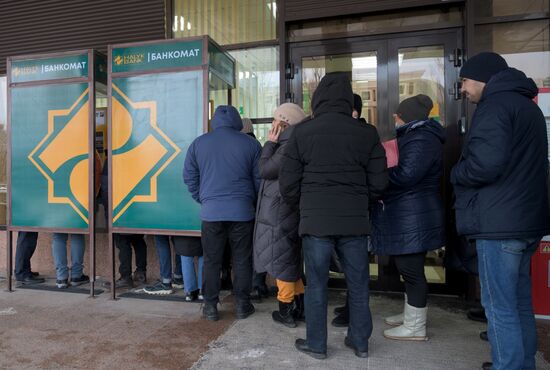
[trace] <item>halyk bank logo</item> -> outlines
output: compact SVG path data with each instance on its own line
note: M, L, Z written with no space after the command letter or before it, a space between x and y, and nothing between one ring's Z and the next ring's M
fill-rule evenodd
M118 220L132 204L137 203L157 202L158 177L182 150L159 128L157 120L157 105L155 101L148 101L134 102L122 92L120 88L113 83L112 88L112 119L113 123L112 136L112 163L113 169L112 188L113 192L112 199L113 223Z
M12 74L17 77L21 75L28 75L35 74L39 72L39 70L38 66L18 67L17 66L12 68Z
M131 64L139 64L143 62L144 60L144 54L140 53L136 54L122 55L117 55L113 60L116 66Z
M67 204L88 224L88 144L89 96L87 88L68 109L54 110L48 110L48 117L47 134L29 154L28 158L47 180L47 191L48 203Z

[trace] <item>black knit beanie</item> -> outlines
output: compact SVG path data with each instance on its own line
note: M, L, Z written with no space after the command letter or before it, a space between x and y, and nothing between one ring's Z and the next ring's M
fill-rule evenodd
M363 106L361 97L357 94L353 94L354 100L353 105L353 109L357 111L358 113L358 117L361 117L362 107Z
M418 120L428 120L429 114L433 107L433 102L429 96L422 94L420 94L415 96L408 98L402 101L397 108L396 112L405 123Z
M468 59L464 64L460 72L460 77L466 78L486 83L490 80L492 76L508 68L507 64L503 57L496 53L490 52L482 52Z

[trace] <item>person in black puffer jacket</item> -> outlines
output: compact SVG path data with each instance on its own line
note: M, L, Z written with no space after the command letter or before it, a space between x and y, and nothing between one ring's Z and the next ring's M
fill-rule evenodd
M426 340L427 299L428 287L424 271L424 262L427 251L440 248L445 245L444 212L440 192L440 181L442 174L442 156L445 133L443 128L437 121L427 118L434 104L428 96L421 94L402 101L394 115L399 153L399 164L389 169L390 183L382 201L372 207L372 246L375 254L394 256L396 265L405 282L405 298L404 312L385 319L386 323L397 327L384 331L384 336L391 339L406 340Z
M258 273L266 271L277 280L279 310L272 313L273 320L289 327L296 327L294 313L300 317L303 312L303 302L304 286L301 279L301 261L300 240L298 235L299 213L297 207L292 207L285 203L280 195L278 178L281 165L282 154L295 125L303 121L306 116L302 109L297 105L292 103L284 103L275 110L273 123L259 161L259 171L262 178L256 212L256 220L254 234L254 261L255 269Z
M385 153L375 127L352 118L353 96L350 80L346 73L327 73L320 82L312 98L313 118L296 126L285 148L279 176L280 192L285 202L294 207L299 207L300 215L299 234L302 238L307 284L305 298L307 339L296 339L295 346L297 350L319 359L326 359L327 335L327 286L332 250L336 249L343 266L349 294L350 322L345 344L354 350L356 357L368 357L368 341L372 331L372 321L369 306L369 293L368 288L369 274L367 236L370 232L369 211L369 201L375 201L381 196L388 182Z

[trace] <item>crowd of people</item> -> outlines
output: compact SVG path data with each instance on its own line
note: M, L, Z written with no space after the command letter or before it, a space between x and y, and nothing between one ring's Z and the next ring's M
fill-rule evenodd
M250 294L266 295L265 273L276 279L278 308L272 312L273 322L293 328L305 320L306 337L295 340L295 349L317 359L327 358L327 288L331 258L335 250L344 272L347 290L346 306L337 308L338 322L348 326L345 343L359 358L367 357L373 328L369 302L369 248L376 255L392 256L405 285L403 312L385 318L384 337L396 340L427 340L428 286L424 272L426 252L446 246L445 213L440 191L445 131L439 122L429 117L434 104L428 96L420 94L401 101L394 114L399 161L389 167L376 127L361 119L361 98L353 93L347 73L326 73L313 94L310 117L296 104L284 103L275 110L267 141L263 147L253 136L242 134L243 121L234 106L217 106L211 122L212 131L195 139L187 151L182 178L194 200L200 204L201 238L174 238L172 242L178 254L173 272L169 236L155 236L160 266L160 282L144 290L151 294L169 294L178 283L184 287L187 300L203 299L203 317L214 322L219 319L218 305L229 248L231 257L232 285L237 319L244 319L256 312ZM481 53L466 61L460 72L463 96L477 105L461 154L449 177L453 187L457 232L476 244L481 288L481 299L487 318L492 361L482 366L489 369L535 369L536 330L531 301L529 262L542 237L550 232L550 214L548 202L548 147L544 115L533 101L538 92L535 83L495 53ZM118 235L115 240L120 252L120 287L133 286L134 280L145 281L146 253L142 235ZM31 272L29 260L36 245L36 233L19 233L16 262L16 278L21 284L38 282L42 279ZM58 235L53 239L58 285L68 283L66 257L61 256L68 236ZM84 281L79 236L72 235L71 284ZM131 247L135 251L137 268L132 277Z

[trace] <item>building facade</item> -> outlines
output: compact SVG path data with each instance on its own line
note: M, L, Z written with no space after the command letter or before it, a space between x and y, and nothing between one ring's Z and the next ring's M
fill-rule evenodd
M92 48L105 52L108 44L203 35L207 34L228 50L237 62L236 87L231 94L231 102L243 116L253 120L257 137L262 141L266 138L273 110L282 102L291 101L301 105L308 113L313 92L324 74L333 71L348 71L355 92L363 98L363 117L378 128L382 138L391 138L394 133L391 115L403 99L421 93L429 95L436 105L431 113L446 128L448 137L444 152L445 173L441 188L446 202L448 242L445 248L428 255L426 271L433 292L460 293L466 291L463 276L445 268L445 259L461 241L455 234L451 209L452 191L448 181L450 169L457 159L473 108L459 95L458 74L464 58L481 51L494 51L503 55L510 65L524 71L542 89L550 89L550 0L292 0L134 0L108 1L0 0L0 223L5 223L6 89L6 57L26 54ZM372 257L371 270L374 288L384 290L400 289L399 277L389 259ZM210 98L214 106L228 103L226 93L212 93ZM97 106L107 106L106 92L98 91ZM38 252L37 263L47 265L49 252ZM107 271L106 259L99 256L99 271ZM99 254L107 247L98 245ZM40 243L47 244L48 238L42 238Z

